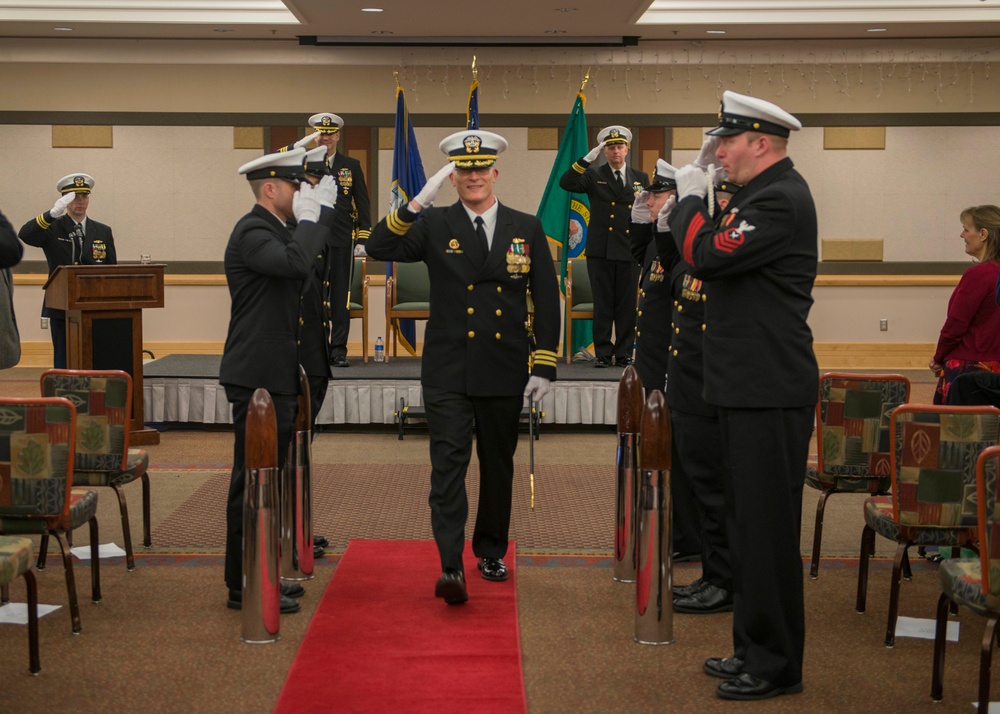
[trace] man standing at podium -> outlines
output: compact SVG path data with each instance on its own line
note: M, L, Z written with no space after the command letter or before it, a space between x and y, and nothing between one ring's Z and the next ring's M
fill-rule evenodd
M75 173L60 178L56 186L61 195L50 210L27 222L19 231L19 237L25 244L42 248L46 257L50 276L60 265L117 264L117 259L111 227L88 218L89 198L96 181L89 174ZM66 324L64 311L42 305L42 317L48 318L53 348L53 367L66 369Z

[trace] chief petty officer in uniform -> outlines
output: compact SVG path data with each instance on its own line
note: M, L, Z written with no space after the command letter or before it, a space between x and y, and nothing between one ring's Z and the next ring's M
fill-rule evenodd
M560 187L567 191L587 194L590 204L590 218L586 249L587 268L594 299L593 333L597 367L609 367L613 360L620 366L631 364L634 340L636 295L639 272L630 250L629 226L634 197L650 182L646 173L629 168L625 163L633 133L621 126L608 126L598 133L599 144L584 157L575 162L560 179ZM591 166L602 151L608 161L600 167ZM612 344L612 325L614 329L614 340Z
M347 238L345 247L330 248L331 280L332 290L330 346L331 362L334 367L348 367L347 346L350 324L350 317L347 302L354 256L365 256L365 245L371 230L370 200L363 170L358 160L337 151L344 120L336 114L327 112L312 115L307 123L317 131L317 142L327 149L327 165L338 186L338 201L345 197L353 203L353 223L347 224L339 221L334 230L338 238ZM352 252L351 245L352 233L357 230L357 243Z
M732 559L734 591L733 656L705 660L706 673L726 679L715 690L726 699L758 699L801 692L804 637L803 572L799 541L803 481L818 386L818 371L807 321L817 266L817 216L809 188L786 154L789 133L802 127L798 119L770 102L728 91L724 92L719 126L711 130L702 154L714 155L732 181L744 187L732 197L717 226L709 216L705 199L708 180L703 165L689 165L676 172L679 201L668 222L691 277L709 283L704 336L704 399L718 408L723 457L727 462L725 482L726 526Z
M51 209L24 224L19 231L19 237L25 244L43 248L50 275L61 265L117 264L115 245L111 228L87 216L91 192L96 182L89 174L78 173L65 176L57 181L56 188L62 194ZM49 326L53 347L55 368L66 368L66 327L64 311L43 306L41 315L49 318Z
M278 468L284 463L296 418L299 387L297 337L300 313L300 297L305 282L313 276L315 258L329 241L330 228L319 221L321 214L332 210L337 190L331 178L316 185L299 184L303 179L304 149L286 152L266 155L241 166L240 173L246 175L256 200L253 209L236 223L225 251L224 266L231 299L231 316L220 368L220 381L232 406L235 438L232 471L227 507L227 529L225 579L229 592L228 607L241 609L243 580L242 562L243 508L245 485L245 426L249 403L256 388L267 389L275 406L278 441ZM299 584L282 584L280 608L283 613L299 611L299 604L292 599L305 593ZM285 225L294 218L297 225L293 232Z
M503 557L507 553L513 476L513 456L517 445L519 417L525 395L539 402L556 376L556 352L560 326L558 286L544 231L537 217L502 206L494 195L497 155L508 147L506 139L489 131L465 130L446 137L439 146L450 159L409 204L385 216L374 228L366 249L376 259L426 263L431 280L430 315L425 334L421 380L430 436L431 488L429 499L432 526L443 569L434 593L452 605L468 600L462 558L468 509L465 480L475 431L480 470L480 496L472 543L482 577L493 582L508 579ZM535 307L534 327L537 346L530 372L526 298L529 288ZM447 208L430 208L441 185L449 178L460 200Z

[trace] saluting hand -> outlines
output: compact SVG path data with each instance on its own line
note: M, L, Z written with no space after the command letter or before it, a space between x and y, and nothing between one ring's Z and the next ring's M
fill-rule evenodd
M322 177L318 184L314 187L314 191L322 206L333 208L338 196L338 186L333 176L327 175Z
M668 223L669 217L677 202L676 195L671 195L660 209L657 220L657 231L660 233L666 233L671 231Z
M68 206L75 200L76 194L71 192L61 196L55 203L50 212L51 218L59 218L65 214Z
M308 135L299 140L294 143L293 148L299 148L304 147L313 141L317 139L322 135L319 131L310 135Z
M421 190L410 203L410 210L417 213L426 208L432 206L435 198L442 185L452 173L455 167L454 163L450 161L430 178Z
M310 221L317 222L319 218L322 206L319 195L313 186L307 182L303 182L298 190L293 197L293 212L297 222Z
M631 212L631 222L638 224L647 224L652 222L652 216L651 211L647 204L650 194L649 190L643 190L635 197Z
M690 196L696 196L703 199L707 196L707 177L705 171L694 164L690 164L678 169L675 175L675 180L677 184L677 194L680 200Z
M720 143L720 137L716 136L707 136L704 140L701 148L697 157L694 161L694 165L706 171L709 166L716 161L716 152Z
M591 150L584 158L584 162L593 163L598 157L601 151L605 147L605 142L601 141L598 145Z

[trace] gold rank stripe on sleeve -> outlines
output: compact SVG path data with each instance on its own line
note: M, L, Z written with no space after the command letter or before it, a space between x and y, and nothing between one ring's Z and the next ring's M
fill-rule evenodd
M534 352L534 364L537 366L549 366L555 368L556 366L557 356L555 351L539 349Z
M573 162L572 169L578 173L582 174L585 173L587 167L582 166L579 162Z
M366 229L359 229L358 234L358 240L366 240L369 238L371 231Z
M39 226L43 229L49 228L52 224L44 219L44 214L41 214L36 217L36 221Z
M386 218L386 225L391 232L397 235L402 236L406 234L413 223L402 220L399 216L399 209L388 214Z

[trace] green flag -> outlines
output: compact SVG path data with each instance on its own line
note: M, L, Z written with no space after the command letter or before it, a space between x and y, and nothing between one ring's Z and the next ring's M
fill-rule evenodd
M544 192L537 213L541 221L548 240L560 246L561 269L560 274L560 287L564 294L569 259L584 256L590 214L588 197L584 194L570 193L560 188L559 179L579 158L585 156L589 150L586 118L584 108L586 99L581 90L577 95ZM567 346L563 339L564 350L569 348L571 355L593 344L592 321L574 321L573 345Z

